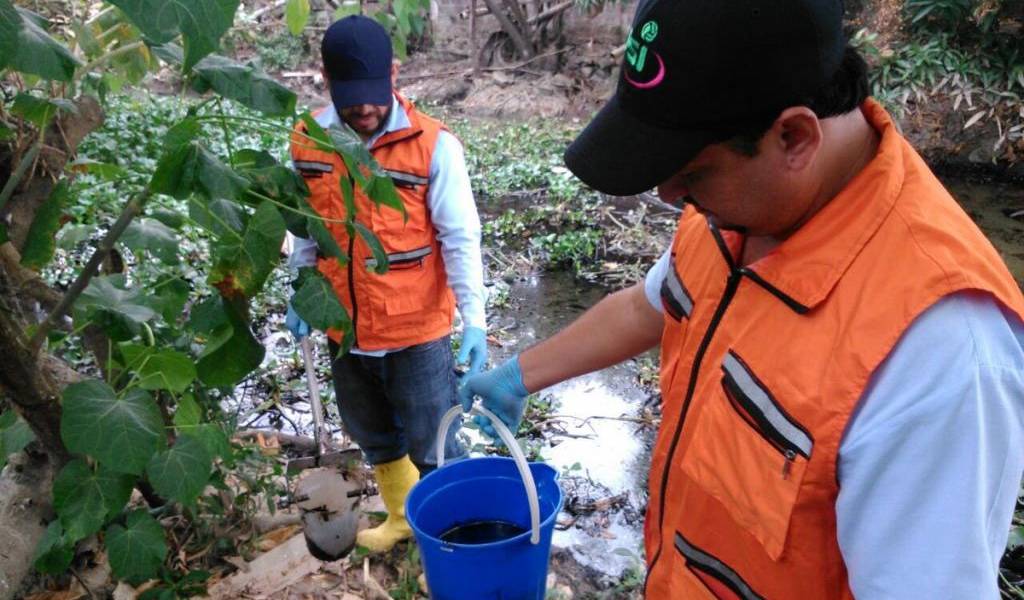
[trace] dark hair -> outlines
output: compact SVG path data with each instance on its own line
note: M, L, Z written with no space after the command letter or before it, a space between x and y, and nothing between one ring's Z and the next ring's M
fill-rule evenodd
M854 47L847 45L839 69L831 81L811 97L794 102L790 106L806 106L812 110L819 119L845 114L859 107L869 95L868 68L866 63ZM752 157L757 155L759 142L778 116L781 110L769 119L758 121L738 132L725 142L730 148L744 155Z

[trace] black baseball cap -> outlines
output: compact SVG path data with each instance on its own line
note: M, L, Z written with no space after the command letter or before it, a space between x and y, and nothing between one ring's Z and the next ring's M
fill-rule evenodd
M631 195L646 191L669 179L708 145L729 139L749 126L775 117L785 108L806 100L831 80L840 66L846 43L842 30L843 0L641 0L627 44L616 93L566 151L564 158L569 169L587 185L611 195Z
M337 110L363 104L390 105L392 101L391 71L392 67L392 47L390 39L384 28L376 20L360 15L352 15L334 22L325 32L321 45L323 65L329 80L328 84L333 103Z

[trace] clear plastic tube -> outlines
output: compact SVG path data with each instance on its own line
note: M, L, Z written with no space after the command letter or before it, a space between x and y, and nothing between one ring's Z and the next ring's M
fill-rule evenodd
M469 414L476 414L489 418L499 436L511 453L524 484L530 511L531 525L531 543L535 545L540 542L540 522L539 499L536 485L527 461L513 434L496 415L478 403L471 407ZM462 407L458 405L451 408L443 417L439 425L437 439L437 464L440 469L444 464L444 457L445 443L449 430L454 421L462 414Z

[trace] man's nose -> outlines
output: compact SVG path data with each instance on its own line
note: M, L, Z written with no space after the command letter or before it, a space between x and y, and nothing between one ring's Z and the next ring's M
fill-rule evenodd
M656 188L659 199L669 204L676 206L681 206L689 195L689 190L687 186L679 182L670 181L660 185Z

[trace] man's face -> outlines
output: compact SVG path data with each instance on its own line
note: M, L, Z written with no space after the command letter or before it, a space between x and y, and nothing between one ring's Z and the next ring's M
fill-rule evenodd
M803 175L784 168L785 156L774 144L765 144L763 139L758 154L752 158L740 153L723 143L714 144L705 148L691 161L657 188L660 199L678 206L682 202L690 202L720 228L746 231L749 235L783 237L789 234L801 221L809 203L802 180Z
M379 130L383 124L389 112L390 105L379 105L363 104L342 109L340 115L343 121L349 125L357 134L367 137L371 136Z

